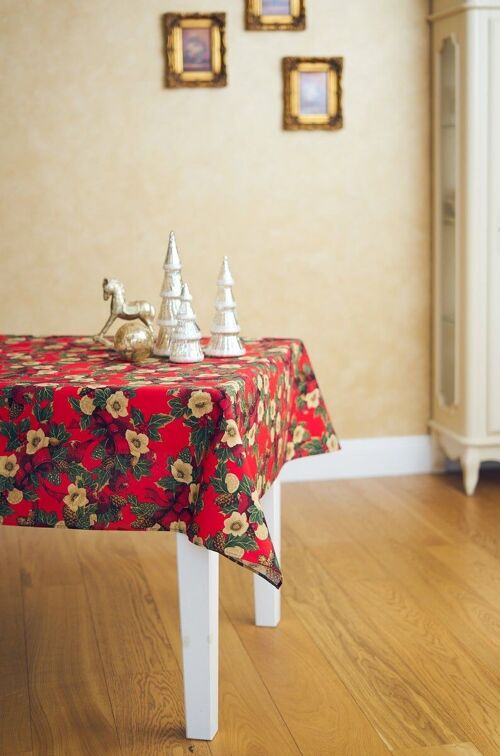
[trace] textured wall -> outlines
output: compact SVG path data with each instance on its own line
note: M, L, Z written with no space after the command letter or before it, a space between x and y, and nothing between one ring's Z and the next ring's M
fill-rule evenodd
M305 339L341 437L424 433L429 400L429 183L428 40L426 0L308 0L308 31L300 33L252 33L243 31L243 0L148 0L0 0L0 198L0 330L5 332L88 333L98 330L108 311L100 295L103 276L123 278L129 298L147 298L157 304L168 231L174 227L202 328L209 328L217 268L224 253L230 255L241 322L246 335L294 335ZM167 10L224 10L228 13L229 87L221 90L165 90L162 86L163 66L160 15ZM282 132L280 59L282 55L344 55L345 129L333 133Z

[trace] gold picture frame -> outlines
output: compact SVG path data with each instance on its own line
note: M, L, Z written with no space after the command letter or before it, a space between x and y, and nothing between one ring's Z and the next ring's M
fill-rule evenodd
M288 130L337 130L343 127L342 98L343 57L285 57L282 62L284 107L283 108L283 129Z
M305 0L245 0L246 5L245 20L247 30L258 31L280 31L284 30L293 31L300 31L306 29L306 23Z
M165 84L168 88L191 87L223 87L227 85L225 32L226 22L226 13L192 13L188 14L166 13L163 17L166 68L165 75Z

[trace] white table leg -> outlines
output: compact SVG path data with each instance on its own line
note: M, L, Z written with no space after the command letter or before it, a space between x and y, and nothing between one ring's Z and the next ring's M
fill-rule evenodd
M281 611L281 594L277 589L258 575L254 575L255 625L260 626L274 627L279 624ZM280 559L281 545L281 492L279 478L273 484L262 499L266 520L275 549L278 560Z
M206 740L213 739L218 729L218 678L219 614L219 555L206 549L192 544L184 534L177 534L177 562L180 608L180 621L182 645L186 733L187 738Z

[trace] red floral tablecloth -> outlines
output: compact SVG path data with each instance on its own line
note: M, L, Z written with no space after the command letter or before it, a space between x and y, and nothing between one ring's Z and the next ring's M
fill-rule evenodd
M218 552L259 573L278 587L282 578L268 531L260 500L288 459L336 450L338 443L303 343L287 339L266 339L246 343L247 355L236 359L209 359L194 365L176 365L155 357L138 366L129 365L87 337L0 337L0 524L100 530L167 530L185 532L193 543Z

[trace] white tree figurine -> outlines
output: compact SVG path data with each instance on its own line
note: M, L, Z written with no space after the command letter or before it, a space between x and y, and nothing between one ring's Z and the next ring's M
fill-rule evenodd
M177 248L175 234L171 230L169 238L168 248L164 264L164 279L161 291L162 302L157 322L159 328L153 353L158 356L170 356L171 340L177 324L177 314L180 304L182 284L181 272L182 267Z
M170 348L170 361L176 363L191 363L203 361L204 357L201 347L200 342L201 337L200 330L196 323L196 316L191 305L192 297L189 290L188 285L184 283L182 287L180 306L177 312L177 324L171 339Z
M231 290L234 283L229 267L228 258L224 256L217 283L217 293L215 303L216 310L211 330L211 338L204 351L207 356L218 357L232 357L245 355L245 349L239 336L240 330L237 318L235 301Z

